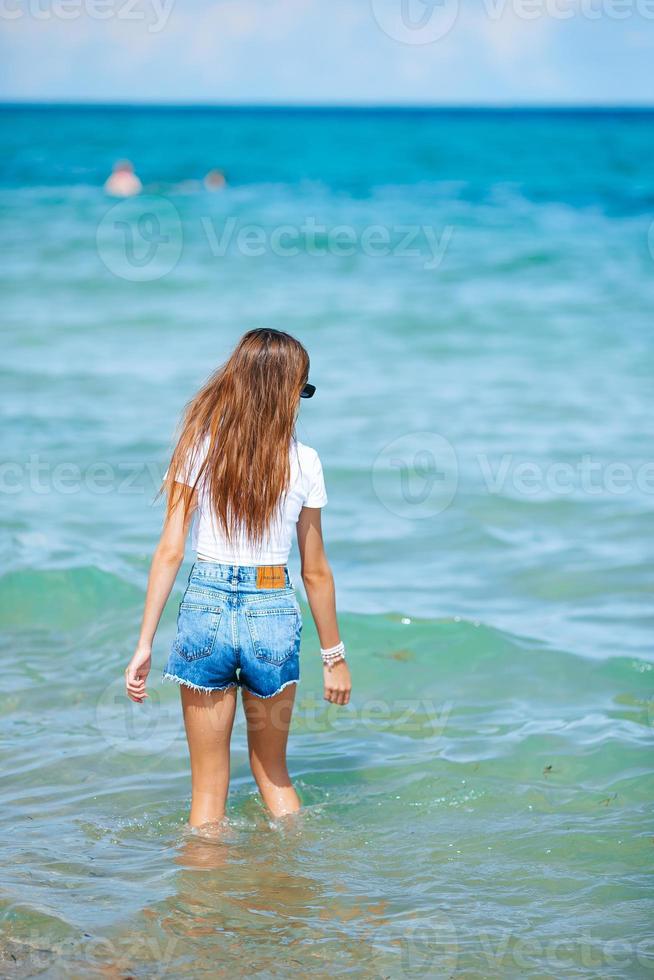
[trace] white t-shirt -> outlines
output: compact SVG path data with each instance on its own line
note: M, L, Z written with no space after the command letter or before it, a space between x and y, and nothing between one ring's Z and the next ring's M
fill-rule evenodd
M291 473L289 487L279 506L278 513L272 522L260 548L256 548L241 534L230 546L218 521L214 518L208 495L203 488L203 479L198 485L198 506L194 520L192 534L192 545L199 558L233 565L271 565L286 564L290 552L294 530L302 507L321 508L328 502L321 463L317 452L312 448L294 440L291 444L289 455ZM176 476L177 481L190 485L194 484L207 451L207 441L194 453L184 473Z

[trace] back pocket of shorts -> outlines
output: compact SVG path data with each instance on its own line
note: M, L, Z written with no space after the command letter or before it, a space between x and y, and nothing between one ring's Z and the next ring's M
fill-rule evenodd
M245 614L255 654L258 659L274 665L279 666L298 653L302 626L301 616L296 608L285 608L260 610L246 609Z
M212 653L223 609L182 600L179 611L177 626L177 634L173 646L173 651L188 661L197 660L208 656Z

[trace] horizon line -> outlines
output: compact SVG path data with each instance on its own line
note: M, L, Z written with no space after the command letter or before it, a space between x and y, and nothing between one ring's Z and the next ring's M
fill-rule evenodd
M382 111L510 112L580 112L631 112L654 111L654 102L650 103L519 103L500 102L492 103L439 103L377 102L346 103L340 102L266 102L154 101L51 99L4 99L0 96L0 108L77 108L140 109L198 109L235 111L243 110L298 111Z

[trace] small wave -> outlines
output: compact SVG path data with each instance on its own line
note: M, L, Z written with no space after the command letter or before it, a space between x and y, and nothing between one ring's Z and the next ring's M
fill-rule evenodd
M7 572L0 579L0 625L5 628L23 628L27 622L32 627L44 627L52 629L71 629L87 625L99 616L106 617L136 606L143 599L141 590L118 575L92 565L72 568L41 570L27 569Z

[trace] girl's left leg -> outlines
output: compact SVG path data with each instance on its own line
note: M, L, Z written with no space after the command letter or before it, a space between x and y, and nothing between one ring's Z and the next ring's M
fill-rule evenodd
M184 720L191 760L192 782L192 802L189 823L193 828L224 818L229 783L230 767L230 743L236 707L236 686L210 693L200 692L180 684Z

